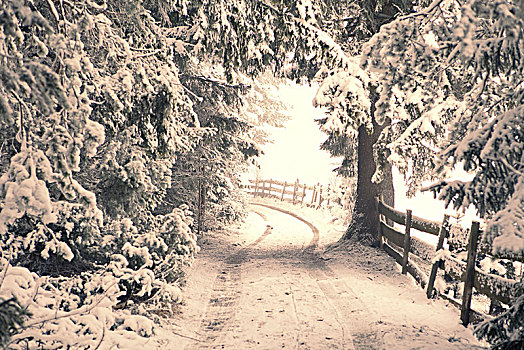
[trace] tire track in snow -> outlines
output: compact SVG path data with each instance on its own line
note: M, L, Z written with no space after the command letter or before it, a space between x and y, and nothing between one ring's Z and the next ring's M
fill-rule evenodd
M222 334L227 331L231 320L238 309L237 303L241 293L242 282L241 275L241 264L246 261L248 254L246 248L255 246L270 234L272 227L268 224L263 234L255 241L246 247L231 255L225 260L224 265L219 271L213 284L213 288L201 323L199 332L202 336L199 343L192 343L185 347L185 349L212 349L216 344ZM267 217L261 213L256 213L266 221Z
M199 344L189 344L185 349L211 349L218 338L227 327L231 318L235 314L241 287L241 273L240 266L245 258L245 253L240 252L231 256L225 261L225 265L220 269L213 284L213 289L210 295L210 298L206 307L204 316L201 322L199 334L202 334Z
M307 269L309 277L315 281L335 313L337 321L341 327L344 339L344 343L348 346L346 349L384 349L385 346L381 338L378 334L369 324L369 316L372 312L366 306L349 285L343 280L338 279L336 275L316 253L308 253L304 255L304 264Z
M295 299L295 293L300 292L302 296L311 298L315 290L323 296L326 314L331 314L339 329L342 338L338 340L343 349L379 349L384 348L382 339L368 326L367 317L369 310L344 281L338 280L336 275L326 264L315 250L318 246L319 240L319 231L313 224L293 213L277 207L259 203L251 204L265 207L288 215L306 224L311 230L313 237L307 246L295 257L297 266L303 271L303 281L315 285L314 289L295 290L289 285L294 311L294 315L297 320L297 348L307 347L307 329L303 329L303 322L311 321L303 318L298 308L306 308L310 300ZM249 248L255 247L271 233L271 226L267 225L265 231L252 243L242 248L225 259L223 267L219 271L213 284L213 288L200 325L200 331L196 334L201 334L200 343L187 344L186 349L215 349L222 348L221 342L229 331L234 332L235 326L233 321L241 306L238 302L242 291L241 265L247 260ZM254 212L268 223L267 216L261 213Z
M318 247L320 237L318 228L316 228L313 224L292 212L286 210L278 207L262 203L250 201L249 204L253 205L265 207L288 215L293 217L298 220L306 224L311 230L313 234L313 238L305 249L314 249Z
M384 349L384 344L381 338L376 331L372 329L367 322L368 316L371 312L362 301L348 285L342 280L338 280L336 274L327 265L321 257L314 249L318 247L319 239L319 231L313 224L294 213L274 206L256 202L250 202L250 204L261 206L289 215L298 220L306 224L311 230L314 236L309 244L302 252L301 259L304 268L306 268L309 277L314 280L330 306L335 315L336 320L339 325L343 336L342 343L344 349Z
M254 210L251 211L253 212L259 216L266 222L267 222L267 216L264 214L258 211Z

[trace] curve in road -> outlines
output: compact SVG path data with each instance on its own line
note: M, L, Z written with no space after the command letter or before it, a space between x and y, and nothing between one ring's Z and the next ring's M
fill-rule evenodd
M318 247L319 241L320 236L319 231L313 224L303 218L292 212L281 208L263 203L251 201L249 203L252 205L260 206L275 210L291 216L300 221L306 224L311 230L313 234L313 238L312 239L306 248L307 249L313 249Z

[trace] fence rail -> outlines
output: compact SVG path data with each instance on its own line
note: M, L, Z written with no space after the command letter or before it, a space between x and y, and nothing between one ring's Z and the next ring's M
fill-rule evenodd
M318 208L325 202L329 205L329 199L325 194L330 191L330 185L325 186L319 183L313 186L300 183L299 178L294 182L281 181L272 179L256 179L254 180L249 180L249 186L248 184L249 193L256 197L270 197L278 199L281 201L288 200L295 204L297 203L306 204L310 206L314 206ZM306 197L309 197L310 194L311 196L306 202Z
M480 244L481 250L478 244L480 233L478 222L474 222L468 231L449 224L449 216L444 216L443 221L439 223L414 216L409 209L405 213L394 209L377 198L376 203L379 219L378 229L380 246L401 265L403 274L410 273L426 291L427 297L431 298L434 292L434 284L439 269L443 269L447 274L456 280L464 282L461 304L454 301L461 309L461 320L464 325L469 324L471 315L480 316L471 310L471 300L473 288L491 299L507 304L515 298L524 293L524 286L522 282L506 279L499 276L487 273L475 268L477 253L489 253L489 246ZM468 251L468 261L464 262L452 257L450 251L443 248L445 239L449 236L450 232L460 232L464 236L468 236L468 244L461 247ZM411 229L416 229L423 232L438 236L438 242L436 247L429 244L411 235ZM414 259L410 259L410 253L431 264L431 270L429 278L417 264ZM387 224L385 218L405 227L404 234ZM518 256L506 254L496 257L523 262L522 256ZM457 239L454 246L460 246ZM449 300L447 296L439 294Z

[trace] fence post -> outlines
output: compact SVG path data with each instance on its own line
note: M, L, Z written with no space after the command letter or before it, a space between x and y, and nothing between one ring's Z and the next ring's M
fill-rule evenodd
M283 201L286 187L287 186L287 182L285 180L283 186L281 194L281 196L280 200Z
M479 230L479 223L473 220L470 232L468 247L467 267L466 268L463 294L461 310L461 321L466 328L469 323L472 292L474 282L475 274L475 265L477 245Z
M375 201L376 209L378 217L378 224L377 228L378 234L378 241L381 249L383 249L383 234L381 224L381 218L379 202L380 200L378 196L376 198L375 196Z
M444 241L448 234L448 225L449 215L445 214L440 229L438 241L436 249L437 253L443 247ZM440 262L441 261L435 261L435 263L433 264L429 279L426 293L428 299L432 297L433 288Z
M324 199L323 198L323 187L324 186L320 185L319 194L319 202L317 208L318 209L319 209Z
M299 179L297 179L294 185L293 198L293 204L295 204L297 191L298 187Z
M410 248L410 232L412 220L412 211L408 209L406 213L405 227L404 246L404 251L402 267L402 274L406 274L407 272L408 261Z
M255 198L257 196L258 184L258 177L257 179L256 177L255 182L254 194L253 194Z
M271 197L272 183L273 180L270 178L269 183L268 197Z
M301 185L303 186L303 190L301 202L302 204L304 203L304 199L306 195L306 186L307 188L306 184Z
M316 195L316 185L313 185L313 192L310 205L312 206L314 204Z

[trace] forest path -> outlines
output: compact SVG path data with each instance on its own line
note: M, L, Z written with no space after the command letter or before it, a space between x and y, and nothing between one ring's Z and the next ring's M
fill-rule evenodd
M384 349L473 349L477 344L470 331L458 325L458 311L440 301L426 300L423 292L415 286L409 278L401 275L391 259L378 250L360 245L348 247L349 251L324 254L318 248L320 231L306 219L281 209L267 205L257 204L251 206L251 212L246 224L225 234L210 234L200 241L202 250L189 273L189 282L184 291L187 300L181 314L174 319L178 332L192 338L182 338L176 345L177 349ZM442 319L453 319L451 329Z

